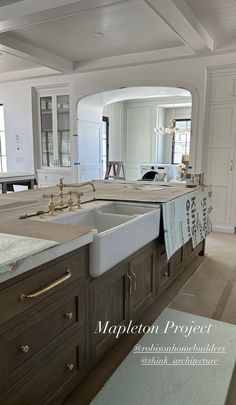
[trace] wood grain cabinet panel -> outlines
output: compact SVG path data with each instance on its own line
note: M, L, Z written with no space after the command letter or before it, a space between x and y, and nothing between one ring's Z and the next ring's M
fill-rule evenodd
M57 404L62 403L62 398L72 390L73 381L78 382L85 373L85 343L86 287L85 276L88 272L88 249L82 248L75 252L53 261L47 266L42 266L22 275L9 282L2 284L0 291L0 302L2 307L6 308L4 317L1 312L0 339L0 358L0 403L8 405L47 404L52 396L57 398ZM22 302L19 298L21 293L28 294L33 294L33 297L25 298ZM70 269L71 277L64 279L66 269ZM34 293L43 289L43 293L35 296ZM51 284L58 280L63 279L62 283ZM9 292L9 307L6 300ZM52 288L47 289L47 286L53 286ZM7 284L5 289L3 284Z
M1 404L4 405L31 405L40 404L44 405L49 404L61 404L64 398L68 395L67 388L67 384L71 387L75 387L85 374L85 340L83 332L79 332L69 337L62 345L61 345L49 354L46 361L42 362L41 365L40 371L31 378L27 375L9 391L0 398Z
M169 262L168 264L166 251L164 242L163 244L162 242L157 248L156 270L155 279L155 296L159 295L169 286L171 282L171 277L170 264Z
M68 286L65 291L66 295L59 300L55 301L50 307L42 310L33 315L24 322L16 325L6 333L2 337L4 344L7 361L6 367L7 373L5 377L7 381L7 386L12 385L31 369L35 372L39 371L41 366L41 361L57 346L61 334L65 339L71 333L73 333L80 328L84 326L85 318L84 295L84 280L80 280L78 287L72 289Z
M89 313L89 329L88 334L89 346L88 357L90 366L100 358L117 340L113 334L105 333L95 333L99 330L98 327L100 321L103 328L107 321L110 325L125 325L127 318L127 307L128 301L127 281L128 263L125 264L116 266L113 270L109 271L101 280L97 279L92 281L88 299Z
M50 298L54 292L60 292L67 285L76 280L88 271L88 249L83 248L76 253L68 255L67 254L63 260L55 260L31 271L0 285L0 297L1 307L7 308L0 313L0 325L26 310L43 301L48 297L50 303ZM22 300L20 298L24 293L25 295L34 293L49 286L56 281L61 279L69 274L70 271L71 276L53 288L34 298L30 299L26 298Z
M154 246L152 245L143 251L135 257L130 261L130 269L129 274L131 278L130 282L129 309L129 318L134 321L138 319L148 306L150 306L153 301L154 297L155 270L155 255Z
M175 276L177 273L183 269L183 255L182 248L181 248L177 250L170 259L170 264L169 262L170 268L170 270L171 276Z

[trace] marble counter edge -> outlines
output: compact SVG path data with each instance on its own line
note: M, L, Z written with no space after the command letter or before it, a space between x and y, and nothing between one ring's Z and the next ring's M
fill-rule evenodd
M0 274L0 284L22 274L35 268L59 257L75 250L88 244L92 242L94 238L94 236L97 232L94 229L89 232L85 234L62 244L58 244L54 246L47 248L44 250L11 263L14 265L14 270L10 270L6 272Z

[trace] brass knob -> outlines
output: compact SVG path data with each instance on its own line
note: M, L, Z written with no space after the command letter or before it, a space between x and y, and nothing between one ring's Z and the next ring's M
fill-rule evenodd
M27 353L29 350L29 346L27 345L23 345L20 347L20 351L23 353Z
M73 371L74 367L74 364L72 363L68 363L66 366L66 367L69 371Z
M73 313L71 312L67 312L65 315L66 318L70 320L73 318Z

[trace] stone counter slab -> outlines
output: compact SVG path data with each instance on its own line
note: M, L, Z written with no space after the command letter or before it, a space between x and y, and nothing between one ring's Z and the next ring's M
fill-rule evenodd
M9 235L4 233L0 233L0 273L3 273L7 271L13 271L15 266L17 262L27 256L32 255L49 248L58 244L59 242L40 239L21 236L13 235Z
M46 240L56 241L58 243L64 243L70 241L91 231L91 227L88 226L64 225L48 222L47 223L34 220L27 219L9 220L1 221L0 226L0 231L7 234L16 235L34 238L38 238Z

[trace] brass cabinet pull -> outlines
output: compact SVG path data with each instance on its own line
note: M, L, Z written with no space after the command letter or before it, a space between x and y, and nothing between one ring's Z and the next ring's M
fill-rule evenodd
M168 270L167 271L163 271L161 274L163 275L161 276L168 276Z
M132 294L132 279L130 275L128 273L127 276L129 280L129 293Z
M23 301L25 299L33 299L38 297L49 291L57 286L61 284L70 278L71 278L72 275L70 270L69 268L66 272L66 274L53 282L46 287L39 290L33 293L29 294L21 294L19 298L21 300L19 301Z
M136 274L132 271L131 270L132 276L133 274L134 280L133 291L135 292L136 291L137 283L137 279Z
M70 320L73 318L73 313L71 312L67 312L65 315L66 318Z
M23 353L28 353L29 349L29 346L27 345L23 345L20 347L20 351Z
M231 160L230 165L230 171L232 172L234 168L234 162L235 161Z
M66 366L66 367L69 371L73 371L74 367L74 364L72 363L68 363Z

